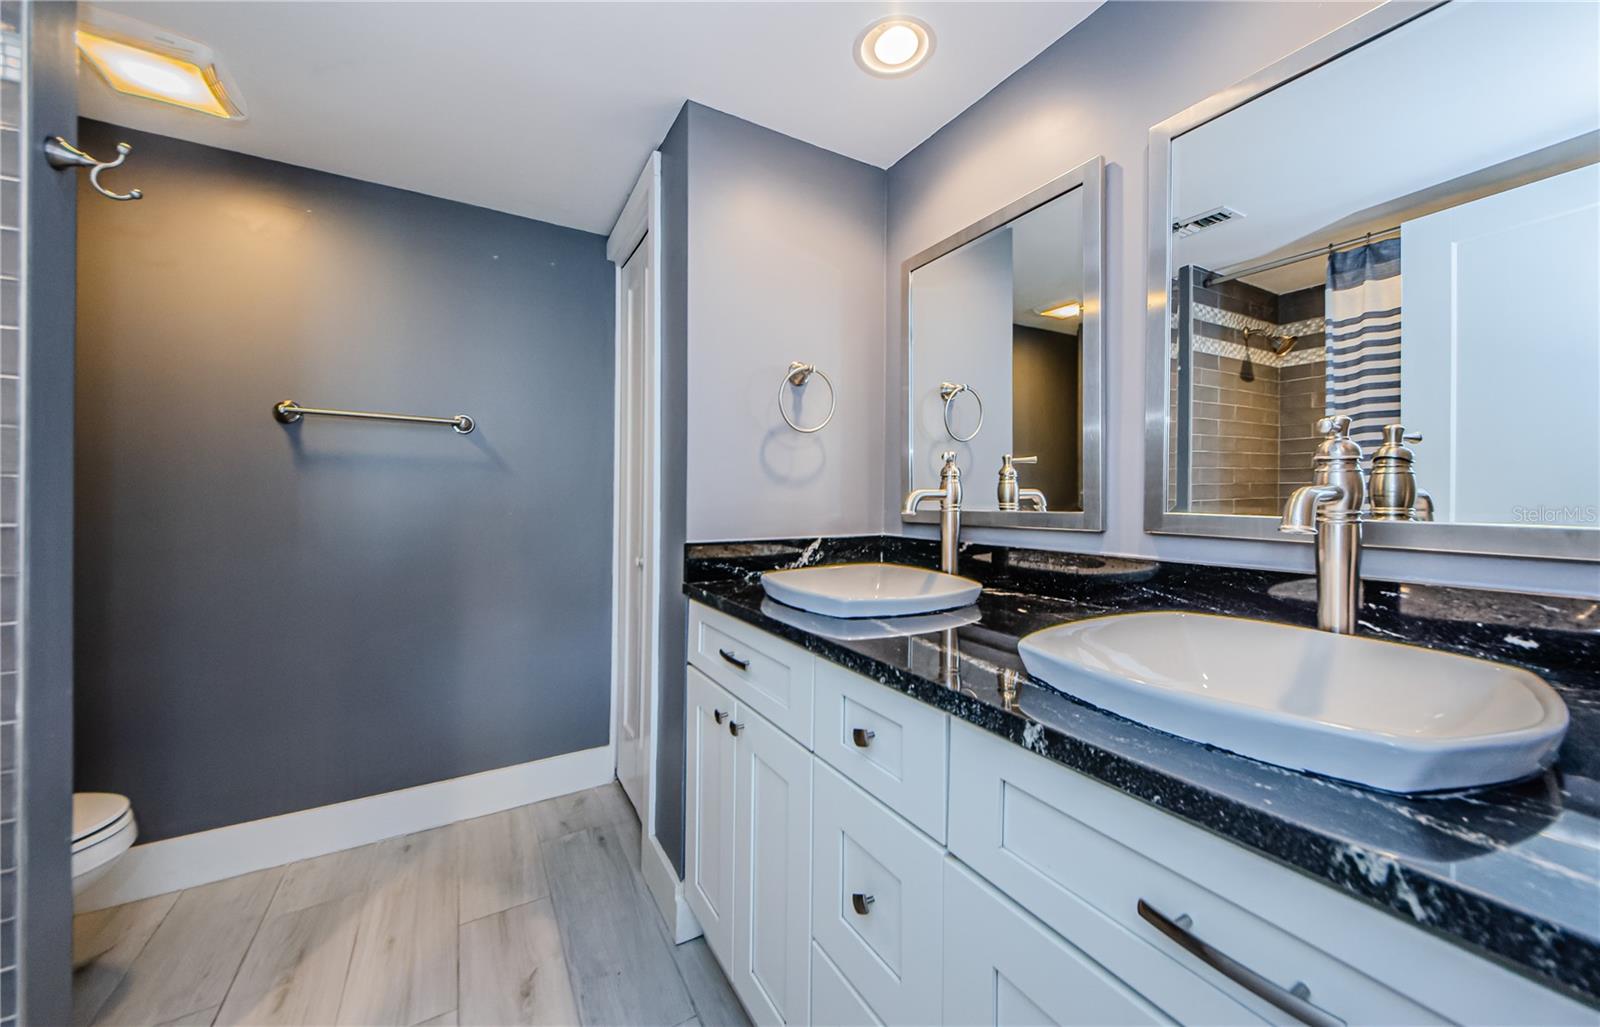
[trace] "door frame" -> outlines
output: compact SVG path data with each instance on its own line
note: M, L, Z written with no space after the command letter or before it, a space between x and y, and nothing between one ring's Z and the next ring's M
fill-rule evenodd
M616 587L627 532L623 504L627 441L624 404L623 349L625 342L625 319L622 268L641 243L651 247L648 285L652 382L654 423L651 427L650 504L656 515L651 518L651 540L648 548L649 580L659 583L661 563L661 299L658 279L661 260L660 153L652 151L607 241L606 256L614 264L614 457L613 461L612 558L613 569L610 743L614 766L619 749L618 722L621 710L623 651L627 643L622 591ZM651 648L642 725L647 727L644 775L645 810L640 812L644 839L655 838L656 766L660 688L660 588L654 588L644 597L650 637L657 642Z

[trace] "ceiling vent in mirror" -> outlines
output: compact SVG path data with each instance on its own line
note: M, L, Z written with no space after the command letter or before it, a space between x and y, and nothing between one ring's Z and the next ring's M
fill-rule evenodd
M1204 230L1233 220L1243 218L1245 214L1226 206L1219 206L1208 211L1173 222L1172 231L1180 238L1185 238Z

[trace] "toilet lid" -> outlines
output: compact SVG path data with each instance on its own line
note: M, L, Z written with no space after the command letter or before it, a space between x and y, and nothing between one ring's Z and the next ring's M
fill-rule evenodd
M99 831L125 815L131 808L130 800L116 793L75 793L73 797L73 824L72 841L77 842Z

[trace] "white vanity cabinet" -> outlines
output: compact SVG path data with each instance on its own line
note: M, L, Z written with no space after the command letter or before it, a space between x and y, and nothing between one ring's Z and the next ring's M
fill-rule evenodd
M729 979L757 1024L809 1024L809 986L811 883L810 855L813 763L810 753L759 715L741 705L729 728L736 733L735 766L735 866L733 948Z
M813 758L809 750L757 710L776 711L789 724L797 723L792 710L803 709L809 739L811 655L739 623L694 606L690 629L708 643L692 650L687 674L686 901L703 926L708 944L755 1023L766 1025L810 1024L811 827Z
M692 666L686 670L687 746L685 882L686 901L702 927L709 949L727 967L732 949L734 874L735 754L737 739L727 727L737 714L737 704L729 694Z
M1154 807L698 603L691 604L688 691L687 900L744 1006L758 1024L1292 1024L1595 1023L1595 1014L1570 999Z

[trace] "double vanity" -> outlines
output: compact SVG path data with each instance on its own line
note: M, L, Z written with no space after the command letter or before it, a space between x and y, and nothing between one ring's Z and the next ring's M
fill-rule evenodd
M910 535L690 546L687 555L687 899L746 1007L759 1023L1595 1024L1600 999L1600 607L1595 598L1600 454L1597 206L1600 144L1592 26L1582 5L1386 4L1149 129L1146 282L1120 284L1144 315L1143 528L1167 550L1287 568L1315 562L1316 576L1041 551L1156 548L1106 496L1109 398L1104 308L1105 159L1092 157L903 262L896 419L901 527ZM1530 583L1532 560L1550 561L1581 599L1362 581L1363 548L1466 580ZM987 541L1038 538L1039 550L962 543L965 526Z
M689 547L685 590L690 600L686 896L753 1018L763 1023L1590 1023L1600 986L1600 767L1587 765L1600 728L1600 649L1583 602L1367 582L1362 618L1385 642L1315 632L1315 583L1297 576L965 545L961 575L983 589L973 610L840 618L796 609L767 595L761 578L790 584L838 602L905 601L943 586L934 542L874 537ZM1346 712L1378 735L1421 708L1381 675L1481 670L1490 676L1471 689L1487 701L1439 719L1446 739L1557 709L1571 714L1567 745L1553 768L1525 778L1492 787L1408 797L1289 769L1187 739L1131 708L1113 714L1129 654L1152 653L1142 671L1183 676L1212 666L1218 684L1255 690L1222 705L1278 704L1309 695L1272 672L1303 658L1321 686L1371 679ZM1446 773L1449 761L1364 750L1355 769L1404 775ZM1400 649L1416 668L1371 655L1282 650L1323 641ZM834 564L851 564L849 586L827 583ZM1101 675L1082 672L1097 651L1106 663ZM1075 670L1053 679L1051 660L1067 660Z

